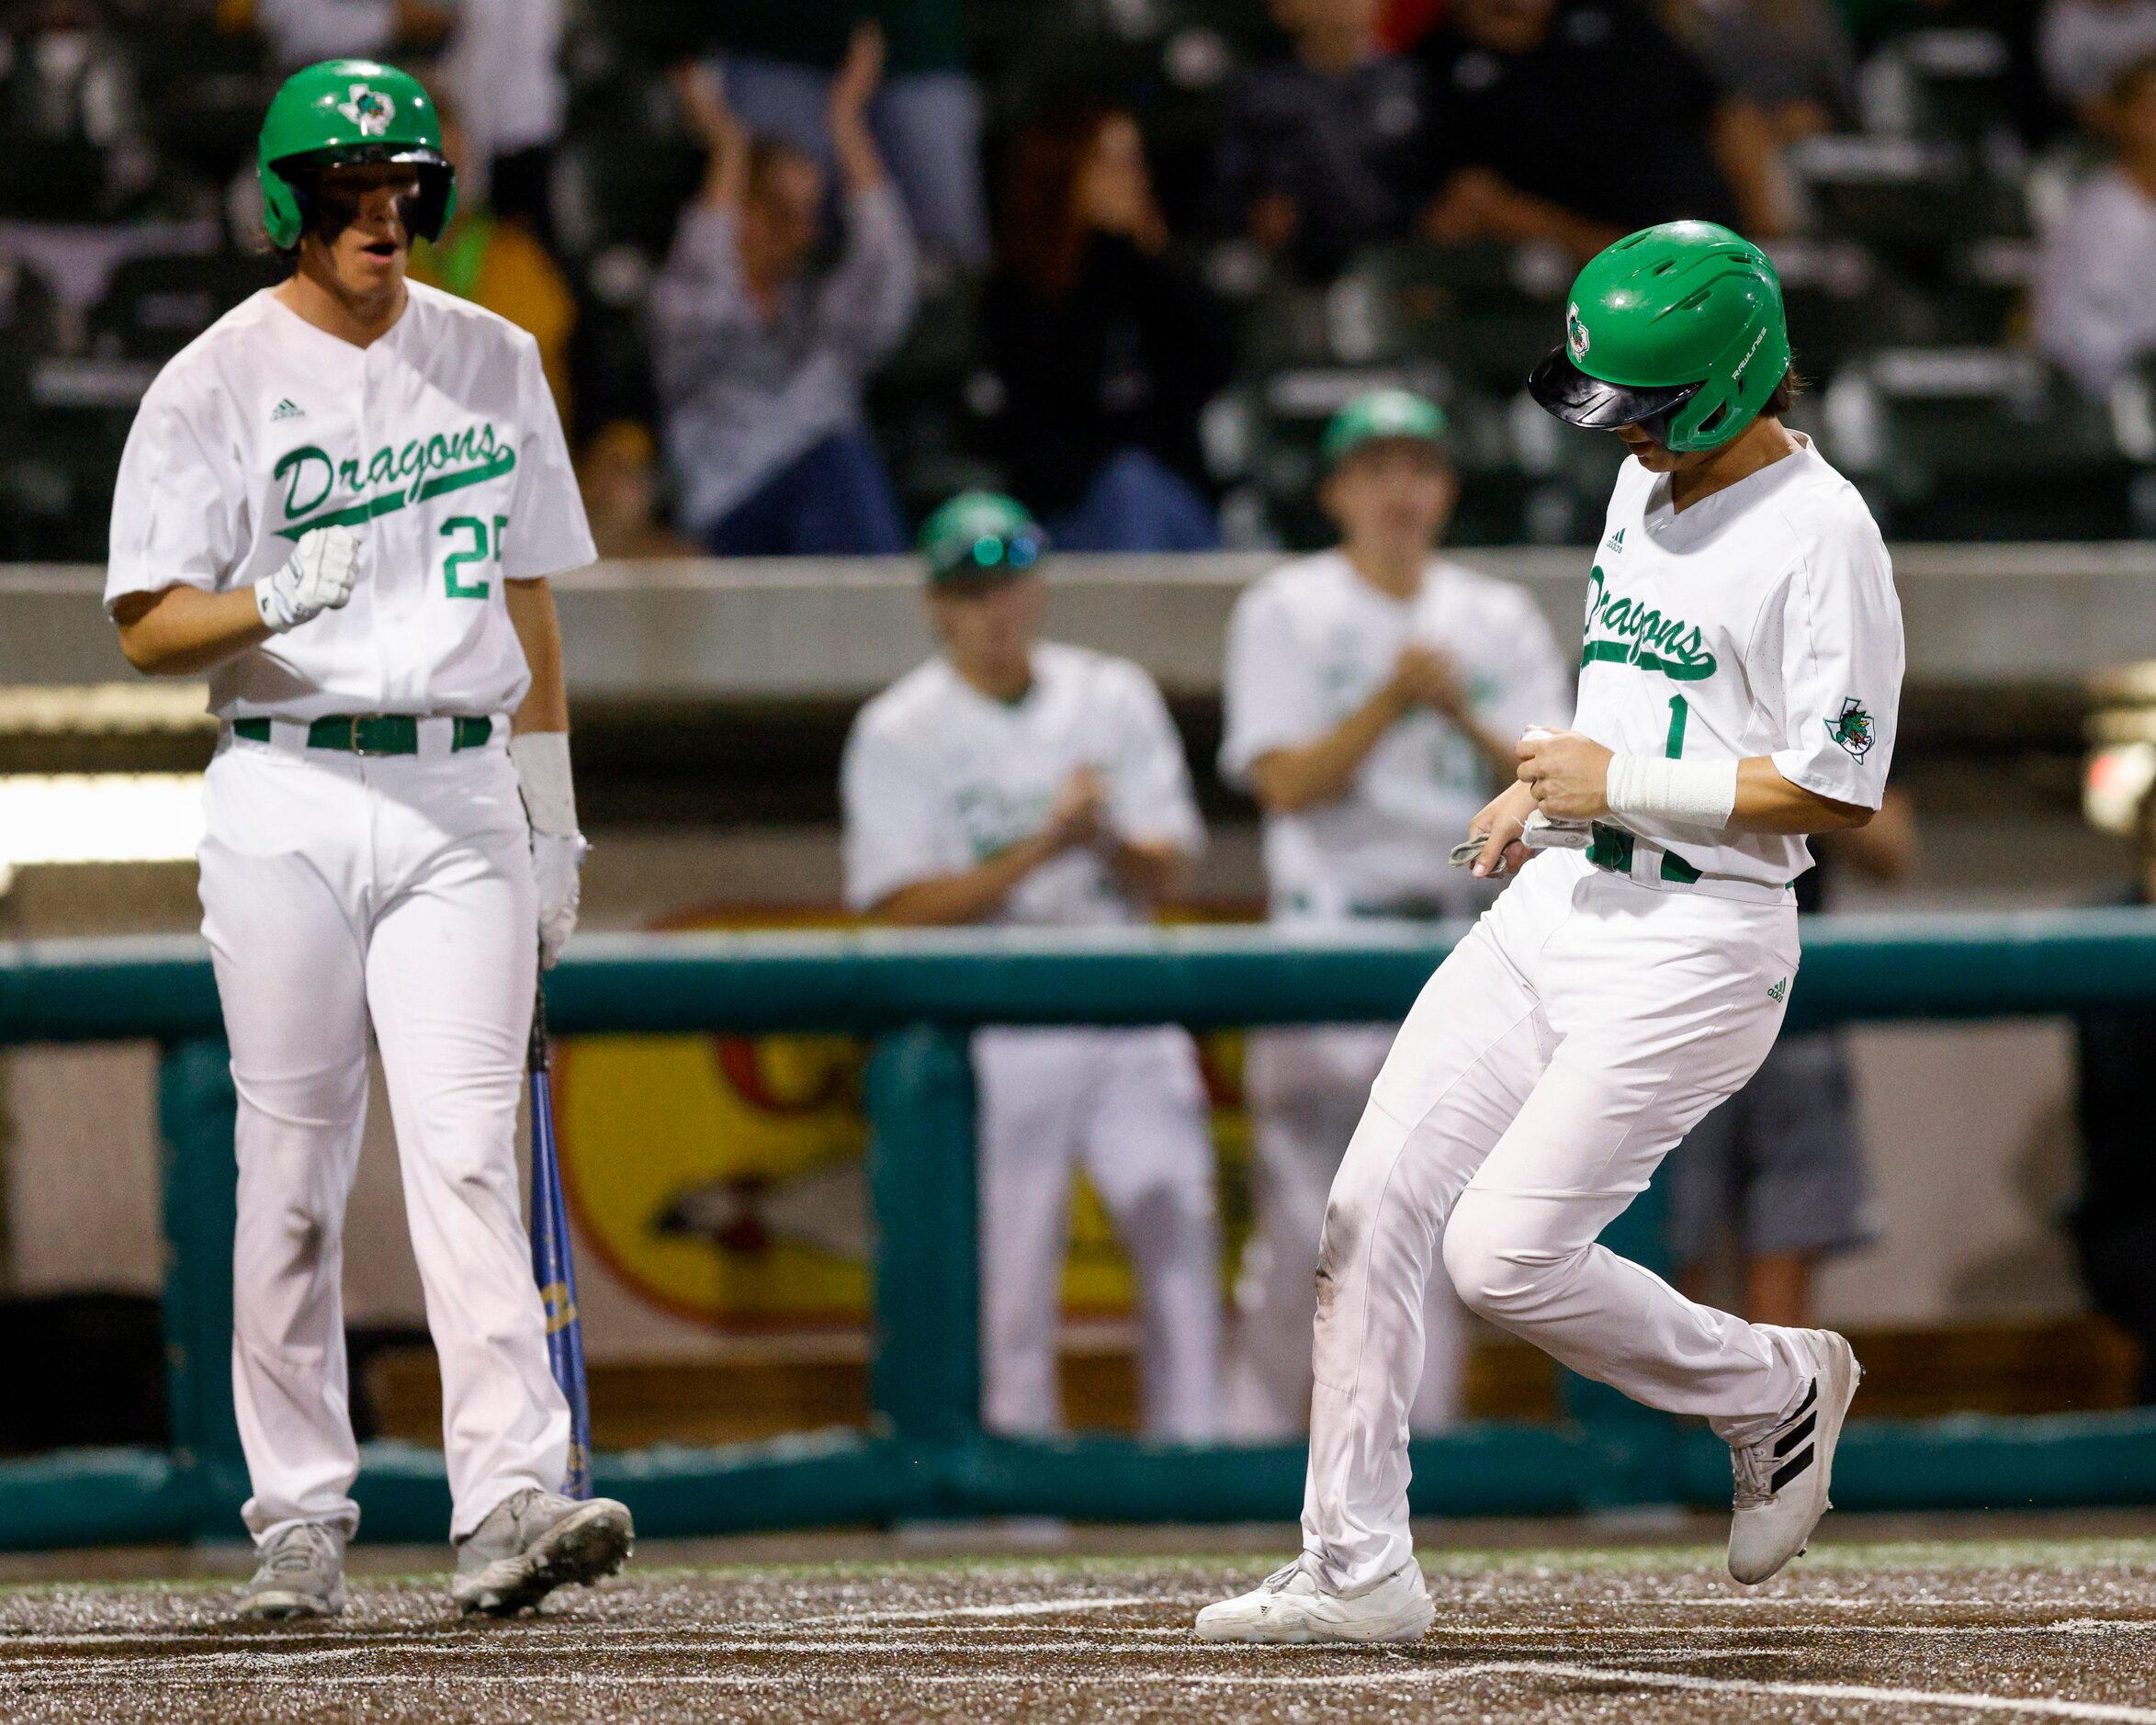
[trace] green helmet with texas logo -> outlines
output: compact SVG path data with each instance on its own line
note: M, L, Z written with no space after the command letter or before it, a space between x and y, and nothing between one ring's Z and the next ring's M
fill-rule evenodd
M443 150L439 119L435 105L416 78L392 67L360 59L321 62L292 73L272 99L258 141L258 175L265 200L265 227L273 244L284 251L295 246L310 221L313 177L329 166L380 163L410 164L418 168L420 196L407 220L414 235L437 239L455 208L455 172Z
M1790 350L1778 277L1764 252L1734 232L1713 223L1688 220L1664 223L1632 233L1607 247L1580 271L1568 302L1564 340L1535 368L1528 385L1534 399L1554 416L1591 430L1639 425L1669 449L1681 453L1712 449L1731 441L1755 419L1789 368Z

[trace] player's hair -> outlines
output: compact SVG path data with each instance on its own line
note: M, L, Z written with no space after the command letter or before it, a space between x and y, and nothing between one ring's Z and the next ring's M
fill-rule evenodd
M1760 410L1761 414L1779 419L1786 417L1797 399L1808 388L1808 382L1792 365L1785 372L1783 377Z

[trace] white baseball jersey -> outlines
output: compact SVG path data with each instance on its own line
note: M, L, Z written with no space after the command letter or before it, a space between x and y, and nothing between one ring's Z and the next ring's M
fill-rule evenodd
M222 716L305 720L337 714L494 716L515 711L530 676L507 612L502 580L541 578L593 562L596 554L535 340L495 314L414 281L405 312L388 333L365 349L312 326L265 289L240 304L171 360L147 391L129 437L117 480L106 601L183 583L211 592L247 587L277 571L309 528L344 524L359 536L360 567L349 603L228 660L210 673L212 709Z
M1860 495L1804 438L1797 452L1677 513L1671 509L1669 482L1629 458L1619 475L1589 586L1575 729L1620 753L1696 760L1768 757L1789 782L1845 804L1879 807L1891 758L1904 660L1902 624L1887 550ZM1781 898L1812 859L1801 837L1711 832L1664 823L1632 822L1636 841L1620 833L1592 854L1644 885L1739 897Z
M1230 626L1225 677L1225 734L1220 758L1225 777L1247 786L1251 765L1270 750L1312 743L1366 704L1390 675L1403 648L1414 640L1447 653L1466 682L1479 722L1503 737L1515 738L1531 725L1567 725L1573 702L1565 668L1542 615L1524 590L1444 559L1432 559L1414 600L1394 600L1360 577L1341 554L1330 551L1292 562L1255 583L1237 602ZM1464 730L1436 712L1418 708L1394 725L1365 758L1348 793L1332 803L1265 818L1265 856L1274 916L1321 920L1440 901L1459 912L1479 907L1446 858L1474 816L1501 787Z
M941 657L917 668L864 706L849 737L842 771L846 901L862 911L918 881L964 873L1042 829L1059 786L1082 765L1095 769L1105 783L1108 825L1122 838L1139 842L1170 842L1194 854L1204 841L1180 745L1157 686L1136 664L1078 648L1044 643L1033 650L1033 687L1016 703L1003 704L974 689ZM996 920L1013 925L1058 926L1128 922L1138 914L1097 851L1083 847L1067 851L1026 877L1007 897Z

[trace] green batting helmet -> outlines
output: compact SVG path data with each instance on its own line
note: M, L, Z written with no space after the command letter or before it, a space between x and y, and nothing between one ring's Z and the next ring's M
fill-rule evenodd
M1716 448L1737 435L1755 418L1789 369L1790 352L1778 277L1760 249L1726 228L1702 221L1676 221L1642 230L1613 243L1585 265L1574 286L1566 319L1566 339L1538 366L1530 378L1530 392L1548 412L1574 424L1596 430L1639 424L1674 452Z
M1355 449L1371 441L1402 439L1441 447L1449 427L1443 410L1424 396L1401 389L1384 389L1360 396L1346 404L1328 423L1321 440L1320 453L1326 468L1333 468Z
M1046 548L1046 536L1022 505L1006 495L975 490L955 496L933 513L919 534L918 550L928 565L931 582L935 585L976 583L1030 572Z
M312 178L326 166L388 162L418 167L421 194L409 220L412 231L431 241L438 237L455 209L455 172L443 150L438 115L424 88L407 73L369 61L345 59L319 62L297 72L279 88L269 107L258 141L258 175L265 197L265 227L273 244L285 250L297 244L308 223Z

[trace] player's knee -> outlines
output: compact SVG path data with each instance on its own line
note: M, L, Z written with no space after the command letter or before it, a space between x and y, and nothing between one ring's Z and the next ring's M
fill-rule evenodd
M1479 1315L1499 1324L1530 1314L1548 1300L1552 1280L1563 1273L1563 1263L1538 1246L1504 1201L1473 1191L1463 1193L1448 1223L1441 1245L1445 1268L1462 1303Z

